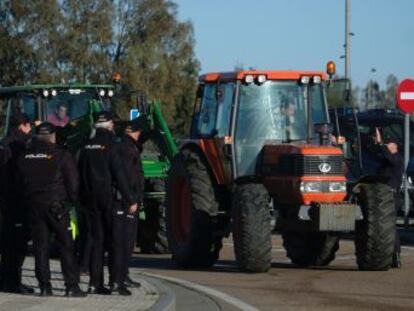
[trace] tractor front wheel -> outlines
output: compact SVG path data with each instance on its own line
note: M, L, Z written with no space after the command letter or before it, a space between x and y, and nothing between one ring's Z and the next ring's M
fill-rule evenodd
M373 184L363 184L357 185L357 198L362 210L364 219L357 222L355 240L357 263L360 270L388 270L391 266L394 249L394 244L396 236L396 214L392 189L385 184L377 183Z
M237 186L234 196L232 209L233 215L233 239L236 258L237 263L240 269L251 272L265 272L269 270L271 265L271 234L272 230L271 221L271 213L269 203L269 195L265 187L261 184L250 183Z

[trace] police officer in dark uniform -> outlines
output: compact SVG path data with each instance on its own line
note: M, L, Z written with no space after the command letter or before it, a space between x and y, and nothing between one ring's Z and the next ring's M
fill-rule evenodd
M118 250L117 240L112 239L114 213L119 212L114 209L113 202L114 195L119 192L120 196L124 199L128 208L127 212L134 214L137 209L137 201L131 189L124 166L119 154L119 145L113 130L114 126L111 114L107 112L101 112L94 115L94 133L82 149L80 155L79 166L81 177L81 195L83 203L88 209L90 229L92 240L92 244L90 270L90 284L89 293L110 295L112 291L104 286L104 272L103 272L105 245L109 246L108 250L110 262L110 281L114 282L118 280L118 275L121 267L114 265L121 260L116 256L123 256ZM130 295L121 284L117 284L116 290L122 295Z
M395 206L396 211L399 209L401 200L401 187L404 171L404 160L400 152L399 153L400 149L397 143L391 138L387 139L387 142L384 142L381 134L379 129L376 127L376 143L380 145L381 151L380 157L382 164L380 170L380 175L389 177L388 181L388 185L393 189ZM400 237L397 230L392 265L393 268L400 268L402 264L401 263L401 244Z
M31 125L28 117L24 114L17 114L11 118L11 129L8 135L4 138L0 144L0 172L1 210L3 219L2 223L1 234L2 255L1 258L1 282L0 286L3 291L23 294L34 293L33 289L21 284L21 270L27 249L27 244L29 237L29 231L26 210L22 205L19 199L15 178L16 166L19 155L25 152L31 131Z
M73 204L77 203L79 182L76 165L74 159L70 153L56 145L55 127L50 122L44 122L36 128L36 138L29 149L18 159L17 168L17 179L23 202L29 208L31 230L35 257L35 272L41 292L40 296L49 296L53 295L50 280L49 251L49 241L51 233L55 234L60 254L61 263L66 289L66 296L75 297L85 297L86 293L79 288L79 272L74 253L74 242L72 238L69 211L66 202Z
M140 287L140 283L131 279L128 274L128 267L129 261L136 243L138 218L136 213L127 213L128 203L121 197L114 199L116 211L114 222L113 239L117 242L113 243L118 246L117 251L124 254L119 258L120 262L115 263L113 267L120 267L119 271L113 274L118 278L111 280L111 283L116 283L118 287L125 287L125 285L132 287ZM140 117L128 123L125 129L125 133L119 146L120 154L122 161L126 167L127 177L130 183L132 190L136 196L139 208L143 200L144 188L144 178L141 163L141 151L142 147L138 142L143 128L145 124L144 117ZM126 291L130 292L125 288ZM111 286L116 287L116 285Z

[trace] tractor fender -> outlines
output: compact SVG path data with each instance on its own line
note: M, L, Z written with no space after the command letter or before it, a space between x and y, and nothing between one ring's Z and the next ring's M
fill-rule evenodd
M209 171L211 176L214 177L214 182L218 185L225 185L226 183L225 175L222 163L221 163L218 151L216 146L214 140L206 139L198 139L196 140L188 140L182 143L180 147L180 152L186 150L190 150L199 154L208 164Z

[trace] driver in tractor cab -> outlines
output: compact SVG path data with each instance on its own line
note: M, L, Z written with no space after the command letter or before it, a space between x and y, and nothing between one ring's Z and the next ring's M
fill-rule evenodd
M64 127L68 124L70 120L68 115L67 114L67 105L63 102L59 102L57 106L55 111L50 115L48 117L48 121L57 127Z

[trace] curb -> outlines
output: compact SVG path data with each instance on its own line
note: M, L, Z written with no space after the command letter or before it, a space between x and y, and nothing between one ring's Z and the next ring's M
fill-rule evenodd
M158 279L170 282L175 284L205 295L221 300L234 307L240 310L247 311L260 311L257 308L244 302L237 298L230 296L212 288L188 281L172 277L159 275L150 272L146 272L141 270L139 273L141 278L147 278L151 279L151 283L154 279ZM175 296L174 298L174 306L175 304ZM156 303L154 306L158 305ZM171 310L175 310L175 308Z
M164 285L154 277L150 277L141 273L139 277L152 284L158 289L160 297L155 303L149 310L152 311L175 311L176 309L176 296L174 292Z

